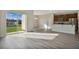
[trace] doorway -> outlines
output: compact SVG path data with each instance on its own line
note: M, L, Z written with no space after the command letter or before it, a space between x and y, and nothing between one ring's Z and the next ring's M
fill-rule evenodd
M7 33L17 32L18 31L22 31L22 21L21 17L22 19L22 14L14 12L7 12L6 15L6 29Z

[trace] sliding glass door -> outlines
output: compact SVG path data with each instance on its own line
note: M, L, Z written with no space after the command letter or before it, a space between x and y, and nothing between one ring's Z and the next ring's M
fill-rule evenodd
M6 14L6 18L7 22L6 20L7 27L6 25L7 33L8 33L20 31L22 31L21 23L22 25L21 21L22 23L21 16L21 15L16 13L10 12Z

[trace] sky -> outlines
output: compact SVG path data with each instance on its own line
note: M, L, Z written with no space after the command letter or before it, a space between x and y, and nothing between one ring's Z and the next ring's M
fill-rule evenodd
M15 19L13 20L20 19L21 21L22 14L19 13L9 12L6 14L6 18L9 19Z

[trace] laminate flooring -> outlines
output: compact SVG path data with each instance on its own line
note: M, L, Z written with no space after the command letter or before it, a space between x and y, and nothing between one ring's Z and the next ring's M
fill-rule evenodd
M45 34L41 33L40 35L36 33L19 33L15 34L11 34L6 36L7 37L1 38L0 39L0 49L78 49L79 47L79 34L74 35L70 34L60 33L43 33ZM55 34L59 34L57 36L53 35Z

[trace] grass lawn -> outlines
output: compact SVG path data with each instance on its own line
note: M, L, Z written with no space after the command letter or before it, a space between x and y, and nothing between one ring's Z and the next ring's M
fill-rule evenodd
M21 26L20 24L18 27L18 28L17 30L17 26L7 26L7 30L8 34L10 32L22 31Z

